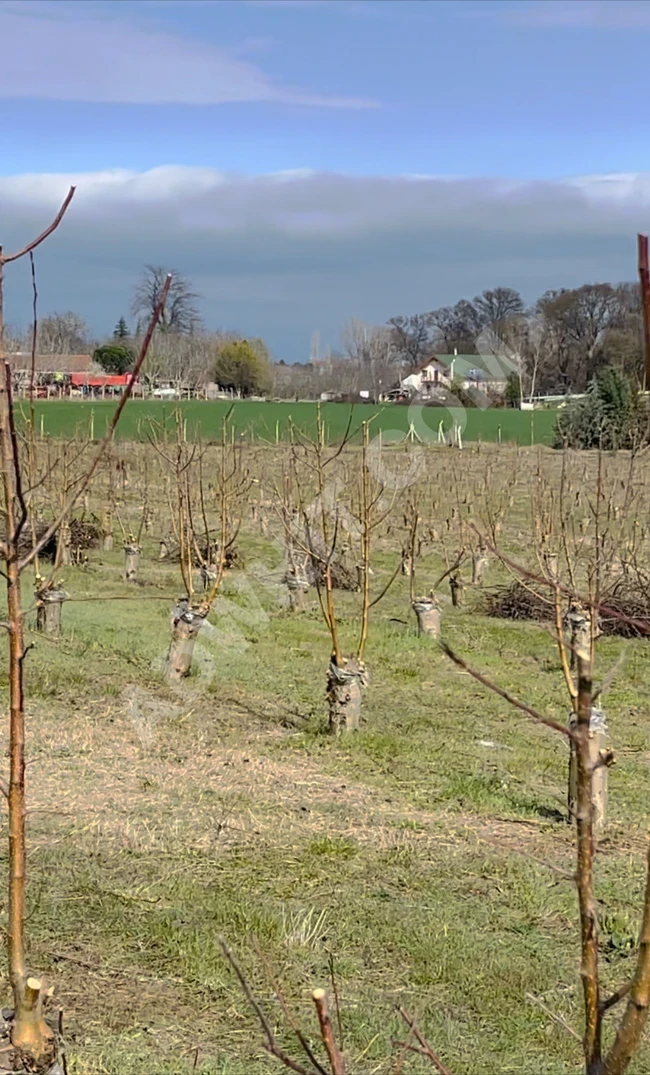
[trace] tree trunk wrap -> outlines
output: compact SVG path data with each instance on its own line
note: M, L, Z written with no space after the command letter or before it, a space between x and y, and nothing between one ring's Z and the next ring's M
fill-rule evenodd
M139 545L128 543L124 545L125 559L125 577L127 582L135 582L136 580L140 555L142 550Z
M190 675L195 642L201 629L205 622L205 613L191 609L187 598L182 598L178 603L172 614L172 636L167 657L166 678L175 682Z
M436 603L433 599L425 597L417 597L412 604L413 610L417 618L418 630L418 635L424 635L435 638L440 637L440 610Z
M367 686L368 678L365 666L354 657L349 657L342 666L336 664L333 656L328 667L326 694L329 707L329 732L337 736L358 730L361 719L362 689Z
M69 595L61 589L53 589L48 588L36 591L37 620L36 625L38 630L46 634L54 636L61 634L61 621L62 605Z
M591 792L595 835L600 835L605 828L607 816L608 780L608 766L600 764L593 770ZM597 765L601 752L607 748L608 731L605 714L602 710L592 707L589 728L589 760L592 767ZM569 770L568 804L570 821L574 818L577 807L577 769L574 744L571 744ZM576 715L573 711L570 716L570 726L574 728L577 722Z

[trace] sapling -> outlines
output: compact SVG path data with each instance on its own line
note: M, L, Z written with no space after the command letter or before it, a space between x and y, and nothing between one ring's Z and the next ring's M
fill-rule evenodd
M370 465L368 423L364 422L361 428L360 474L357 489L353 492L351 510L342 501L342 488L329 480L332 465L340 456L349 438L350 424L338 448L327 449L323 419L318 407L316 438L311 440L297 430L292 443L300 508L305 528L306 548L317 567L315 581L321 611L330 635L331 651L326 683L330 734L338 735L358 730L361 719L362 690L367 686L368 675L364 660L368 636L370 610L385 594L401 569L399 563L387 584L377 597L370 599L370 560L373 535L392 509L395 497L388 508L383 501L384 487L380 478L373 476ZM333 566L343 530L357 544L361 601L358 613L358 641L354 652L344 656L342 652L333 581ZM315 500L309 504L301 470L314 480Z
M27 649L24 638L24 616L21 597L21 576L36 560L40 552L68 521L75 504L87 489L110 442L132 389L129 385L113 415L105 436L95 451L84 473L75 484L54 519L28 551L21 552L21 539L28 517L23 467L14 415L12 374L9 362L3 361L3 282L5 266L29 254L58 227L74 195L72 187L59 212L50 226L28 246L10 255L0 252L0 454L5 532L0 544L0 555L4 561L7 599L7 621L4 625L9 637L9 782L0 781L0 790L8 800L9 874L6 936L10 980L14 1005L11 1021L12 1065L15 1070L44 1071L54 1062L57 1045L55 1033L44 1017L44 1008L49 992L40 979L30 975L27 968L26 935L26 877L27 855L25 823L26 807L25 776L25 711L24 666ZM162 310L169 288L169 281L163 291L134 367L134 378L142 366L153 330Z

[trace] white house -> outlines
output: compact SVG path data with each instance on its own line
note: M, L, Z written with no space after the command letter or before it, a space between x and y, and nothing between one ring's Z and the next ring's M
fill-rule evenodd
M426 398L433 398L451 388L453 384L458 384L465 390L479 390L488 393L502 393L506 388L507 376L493 360L487 362L482 356L450 354L432 356L424 366L410 374L400 382L400 390L412 394L419 394Z
M448 367L434 356L425 366L406 377L400 383L400 388L406 392L434 396L437 390L447 389L451 386L452 380Z

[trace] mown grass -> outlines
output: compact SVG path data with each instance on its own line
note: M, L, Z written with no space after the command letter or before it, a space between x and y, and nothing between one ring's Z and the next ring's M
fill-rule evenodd
M154 425L158 433L166 428L173 432L176 412L180 411L186 424L188 438L220 439L222 420L232 405L224 401L189 401L171 403L162 401L131 401L126 406L117 433L118 438L125 440L146 440ZM464 436L467 441L515 442L525 446L550 443L557 413L554 409L529 412L501 409L475 410L464 411ZM238 402L234 405L232 423L236 433L255 443L271 443L288 439L292 424L309 436L316 436L316 403ZM437 442L440 421L448 432L459 415L437 407L410 407L389 404L380 406L356 405L352 408L352 430L358 429L363 421L372 420L373 436L382 431L386 440L401 439L408 434L412 423L418 436L424 440ZM35 402L36 428L51 437L103 436L115 405L107 401L55 400ZM351 408L346 404L324 403L321 408L327 439L335 443L347 431ZM19 404L17 408L25 421L28 413L26 404Z
M177 693L164 686L159 672L169 633L169 611L181 584L173 565L157 563L153 541L145 547L138 586L129 590L120 578L122 553L92 554L88 568L66 568L65 634L59 641L36 637L28 658L30 841L29 931L31 963L52 979L67 1016L70 1070L81 1075L271 1074L279 1068L260 1048L260 1033L218 945L225 935L289 1048L265 960L303 1023L316 1036L308 992L328 982L331 955L341 999L345 1047L356 1074L387 1073L391 1041L403 1035L394 1007L401 1003L416 1012L425 1033L456 1075L557 1075L580 1070L580 1045L551 1020L549 1009L579 1031L581 1006L575 894L553 867L572 869L572 832L562 817L568 753L560 737L527 721L454 667L430 641L416 636L403 578L374 611L367 657L371 677L360 734L338 743L324 735L327 635L316 605L295 617L278 601L276 548L250 532L242 537L247 590L232 575L211 618L216 629L202 636L199 669ZM602 639L599 658L601 675L626 651L626 665L605 700L619 762L610 776L610 824L598 858L605 986L616 987L628 976L640 905L647 815L650 730L645 701L650 683L646 643ZM552 716L565 719L567 705L552 639L540 626L491 622L480 613L480 594L469 592L465 608L444 607L444 638L481 669ZM356 594L338 596L344 649L356 638ZM442 566L433 555L419 565L421 587L431 584ZM376 587L392 568L385 553L376 561ZM649 1070L647 1047L631 1071ZM430 1071L414 1056L404 1071Z

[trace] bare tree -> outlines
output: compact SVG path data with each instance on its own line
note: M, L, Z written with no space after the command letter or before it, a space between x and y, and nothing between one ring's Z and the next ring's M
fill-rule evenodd
M177 272L168 270L160 266L146 265L140 280L136 286L131 309L134 316L143 317L148 321L153 312L157 308L167 275L171 275L172 281L167 305L159 326L161 332L184 334L192 334L199 328L201 320L197 304L198 294L194 292L188 279Z
M72 311L61 313L55 312L40 319L37 331L37 346L39 351L44 354L76 354L87 353L91 346L90 340L91 333L84 319L78 314Z
M350 360L357 366L359 380L357 387L369 390L376 401L381 393L393 384L399 374L395 344L390 329L385 326L373 326L357 319L351 319L344 325L341 335L343 347Z
M430 314L413 314L415 315L393 317L388 320L388 325L391 331L398 356L410 369L415 369L425 362L430 355L432 343L431 332L432 323Z
M485 325L489 325L496 331L499 324L509 319L521 316L524 312L524 305L521 295L517 290L507 287L499 287L492 289L486 289L478 296L474 298L473 305Z

